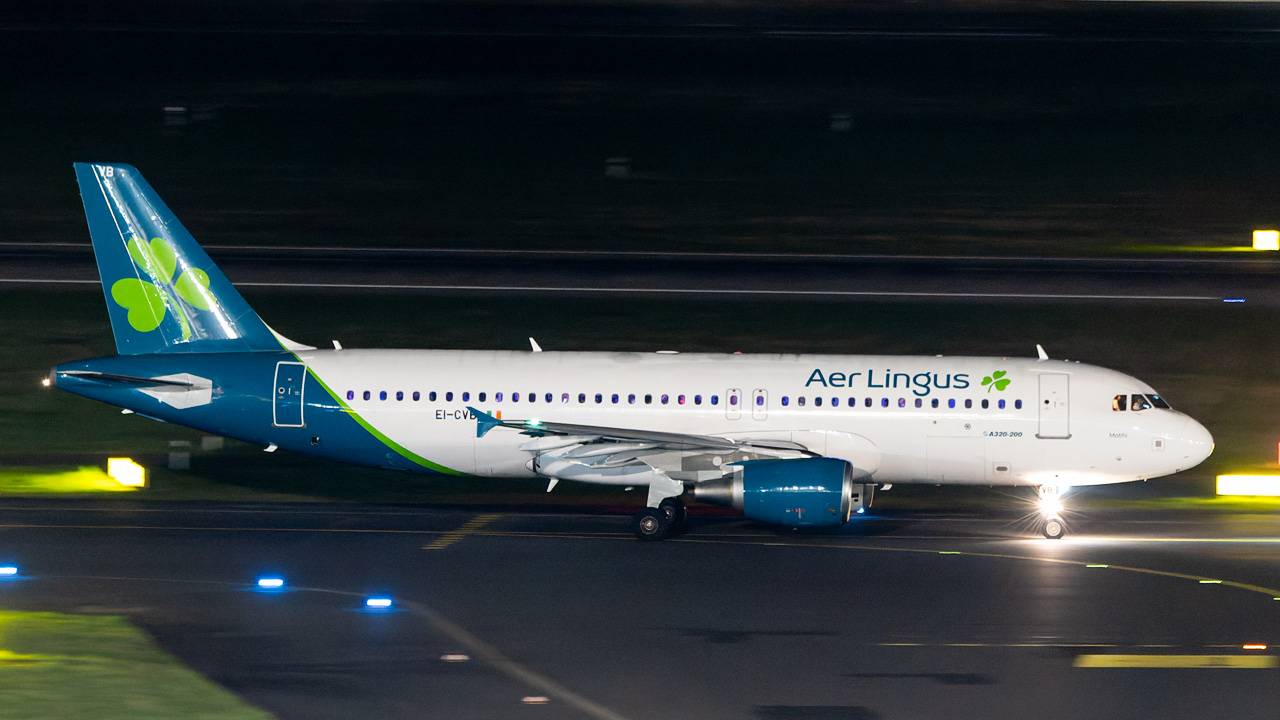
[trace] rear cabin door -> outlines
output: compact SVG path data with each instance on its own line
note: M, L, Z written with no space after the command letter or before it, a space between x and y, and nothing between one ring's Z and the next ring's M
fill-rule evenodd
M276 369L274 390L273 424L278 427L304 427L303 413L304 405L303 391L306 371L304 364L295 362L279 362Z
M1046 373L1039 376L1039 428L1037 438L1069 438L1069 375L1060 373Z

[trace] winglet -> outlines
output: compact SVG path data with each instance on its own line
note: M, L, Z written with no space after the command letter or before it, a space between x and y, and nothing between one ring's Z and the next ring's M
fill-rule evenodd
M531 345L531 350L536 353L544 351L543 350L533 337L529 337L529 341Z
M491 430L496 427L502 426L503 422L493 416L472 407L468 406L467 409L478 421L476 438L482 438Z
M1048 354L1040 344L1036 344L1036 348L1038 356L1038 361L1044 361L1049 359Z

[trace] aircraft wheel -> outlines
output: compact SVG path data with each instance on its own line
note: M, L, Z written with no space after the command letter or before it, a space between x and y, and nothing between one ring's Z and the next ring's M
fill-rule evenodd
M683 525L687 517L687 511L683 502L678 498L666 498L659 504L659 509L663 511L671 528L675 528Z
M656 541L664 539L670 530L671 524L666 513L663 509L646 507L635 514L632 519L632 529L637 538L643 541Z
M1066 531L1065 524L1061 518L1055 517L1050 517L1045 520L1042 530L1043 535L1049 539L1060 539L1065 535Z

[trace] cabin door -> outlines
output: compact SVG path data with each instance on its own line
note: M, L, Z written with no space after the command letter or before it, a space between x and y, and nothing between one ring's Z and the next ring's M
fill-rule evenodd
M278 427L304 427L303 415L304 403L303 393L306 372L304 364L296 362L279 362L276 369L274 389L273 424Z
M1039 428L1037 438L1069 438L1069 375L1060 373L1046 373L1039 376Z

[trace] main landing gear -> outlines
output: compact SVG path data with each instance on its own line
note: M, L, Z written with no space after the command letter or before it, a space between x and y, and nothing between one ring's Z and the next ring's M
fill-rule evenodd
M1049 539L1061 539L1066 533L1066 525L1061 516L1063 509L1061 501L1063 488L1056 486L1046 486L1038 487L1042 534Z
M658 507L645 507L635 514L632 519L632 529L637 538L646 541L655 541L662 540L684 523L687 516L687 512L683 503L678 497L670 497L661 501Z

